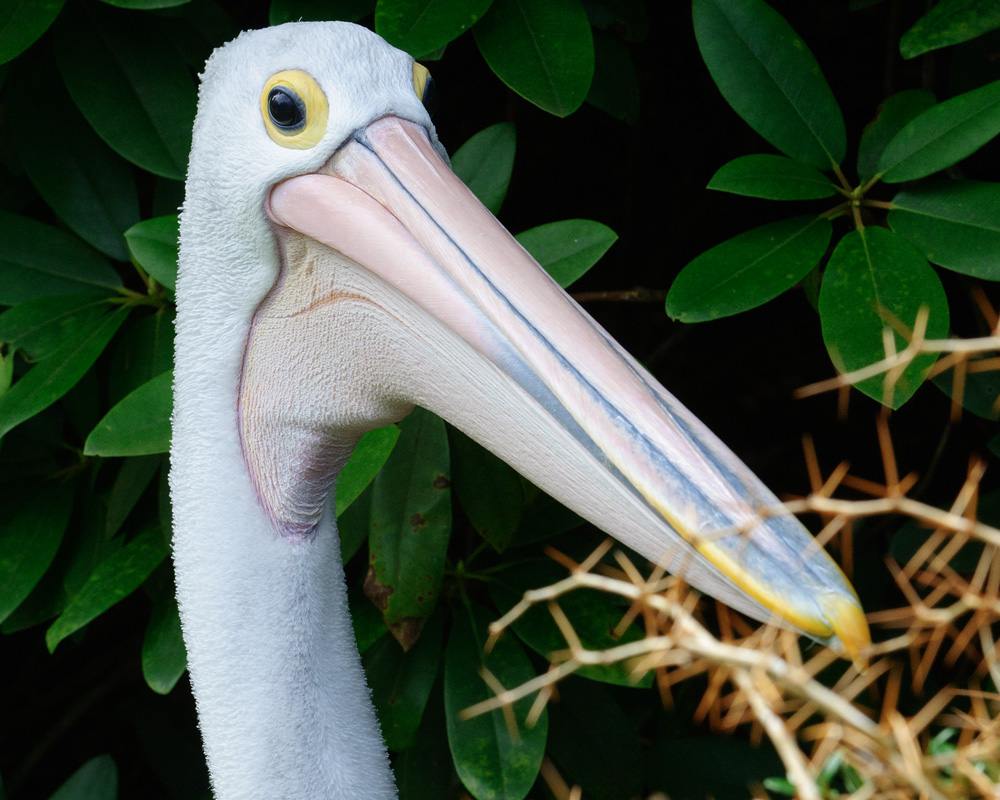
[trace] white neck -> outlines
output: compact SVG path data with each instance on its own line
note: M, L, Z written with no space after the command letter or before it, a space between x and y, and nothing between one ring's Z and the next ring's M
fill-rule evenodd
M212 783L218 800L390 800L397 795L353 635L332 502L333 494L314 533L307 537L281 537L268 520L253 487L240 442L237 402L251 318L277 275L277 254L266 229L248 232L200 222L211 218L212 187L192 180L182 217L181 274L179 281L170 484L174 514L173 546L178 596L191 675ZM358 433L338 442L340 464L348 456ZM248 206L261 207L261 198L235 194Z
M276 536L253 493L239 448L232 394L224 407L206 408L204 402L189 415L179 403L175 428L186 446L184 462L174 461L172 479L175 513L174 559L191 671L213 784L218 800L275 800L388 799L396 796L386 752L372 708L350 622L345 581L331 503L313 537L292 539ZM232 424L222 431L216 422L229 411Z

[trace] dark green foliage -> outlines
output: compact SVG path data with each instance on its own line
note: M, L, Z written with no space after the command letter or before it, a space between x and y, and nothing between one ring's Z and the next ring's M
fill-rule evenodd
M87 242L110 257L119 260L128 259L122 233L140 219L136 186L128 164L104 143L70 101L51 62L39 63L40 59L24 59L14 71L8 102L15 107L37 109L31 125L16 125L11 128L16 149L26 172L37 190L62 221ZM35 99L46 96L48 102L36 104Z
M7 62L14 58L27 48L40 37L58 16L65 0L9 0L0 11L0 63Z
M931 50L961 43L982 35L1000 27L1000 7L992 0L940 0L931 10L916 22L903 36L900 42L901 53L906 58L913 58Z
M22 216L0 211L0 305L16 305L28 300L62 294L85 293L108 297L120 285L120 278L105 259L76 237L59 230Z
M890 140L915 117L934 105L935 99L932 93L918 89L911 89L890 96L880 106L876 116L866 127L860 140L857 165L858 177L867 183L877 174L879 158Z
M947 336L949 323L947 300L939 279L914 246L885 228L868 227L845 234L830 257L819 298L819 309L823 326L823 335L832 359L843 372L855 371L876 362L884 356L883 331L890 319L915 320L922 309L928 312L926 334L931 340ZM916 358L894 384L886 382L883 376L869 378L857 384L859 389L893 408L900 407L915 391L935 357L929 354ZM906 347L905 336L893 333L897 337L896 350Z
M837 186L812 166L796 160L769 154L742 156L722 166L709 181L707 188L749 196L775 200L804 200L827 198L837 193Z
M566 220L536 227L518 234L517 240L549 273L562 287L567 288L593 267L617 239L617 234L605 225L591 220Z
M531 704L527 698L514 705L514 714L520 733L515 735L509 730L502 711L497 710L469 719L462 719L462 711L479 702L489 699L493 694L481 677L484 668L504 687L514 687L534 677L534 669L520 644L511 636L501 637L486 653L487 626L494 615L480 604L466 603L457 607L445 655L444 690L449 744L458 774L466 786L478 800L518 800L526 796L534 782L544 753L549 714L545 711L531 728L524 723Z
M178 219L176 215L167 215L146 220L129 227L124 233L130 255L134 262L159 283L169 289L175 289L178 253Z
M23 485L9 484L6 491L12 492L0 518L0 622L7 618L23 601L48 569L60 545L71 512L72 488L68 485L54 486L44 484L38 488L25 490Z
M445 46L479 21L489 8L494 0L390 0L390 2L378 2L375 11L375 31L390 43L417 58L423 57Z
M56 33L56 53L60 72L74 101L98 134L123 157L146 170L168 178L182 179L185 172L196 102L196 89L186 65L153 19L142 15L125 18L93 5L61 20Z
M967 157L1000 133L1000 80L993 83L950 99L928 109L914 118L888 142L878 162L879 176L888 183L897 183L919 179L940 171Z
M738 313L765 303L798 283L819 261L826 249L832 230L829 220L818 216L803 216L765 225L735 237L704 253L687 265L675 281L667 297L666 308L670 316L683 322L697 322Z
M964 274L988 280L1000 280L1000 184L975 181L945 181L931 183L897 194L887 220L893 230L910 240L933 263Z
M338 476L336 492L336 513L338 517L355 501L372 481L388 458L399 437L399 428L391 425L366 433L361 439L348 462Z
M841 164L846 150L846 138L841 111L812 54L787 23L762 0L694 0L693 7L695 30L703 57L723 95L733 108L763 137L787 155L822 169Z
M383 636L365 651L363 660L380 726L387 745L391 750L404 751L414 746L418 729L442 660L443 638L443 614L439 612L431 616L416 644L405 652L392 636Z
M575 111L586 98L593 75L594 55L593 41L585 10L579 0L550 0L542 4L529 0L495 0L491 10L473 30L481 53L495 74L514 91L550 113L563 117Z
M823 274L818 306L825 343L837 370L850 373L884 360L887 336L894 338L896 351L904 348L921 312L929 315L926 332L931 339L948 335L948 302L940 281L916 250L938 265L983 278L995 278L997 200L993 184L920 185L902 192L892 204L868 199L877 182L906 183L941 172L977 151L1000 133L1000 80L936 104L932 93L911 89L889 97L860 139L857 167L860 182L854 185L840 168L847 149L843 115L813 55L791 27L762 0L693 0L695 30L704 61L727 102L763 137L795 161L772 155L742 156L719 169L707 188L774 200L812 200L841 194L842 201L824 213L822 235L814 217L802 217L757 228L723 243L688 263L672 286L666 304L668 315L687 323L708 320L754 308L792 287L823 260L832 229L826 221L850 215L855 229L837 243ZM881 375L854 383L860 391L896 409L914 393L936 360L930 355L914 360L892 388ZM898 237L872 224L868 209L893 208L890 224ZM949 5L950 13L979 14L977 3L942 2L935 11ZM938 32L942 17L932 12L923 22ZM829 180L816 169L834 173Z
M369 544L370 564L364 590L382 612L389 629L406 650L417 641L425 622L438 602L452 523L448 442L444 421L418 407L400 425L401 434L392 453L373 483Z
M117 768L110 756L104 755L92 759L85 764L51 796L50 800L114 800L117 796L118 777Z
M452 168L491 213L498 214L509 185L514 162L516 138L514 125L508 123L497 123L471 137L452 157Z
M720 320L688 328L640 306L588 305L588 310L690 405L732 432L761 423L763 443L736 441L782 490L796 491L799 431L781 400L793 386L882 359L887 324L899 350L922 308L929 312L926 336L986 334L969 320L967 287L1000 278L1000 199L995 168L1000 96L995 70L996 4L985 0L948 0L904 11L904 36L887 43L926 71L897 62L883 83L887 3L853 0L851 13L779 0L696 0L688 7L640 0L281 0L234 3L189 0L10 0L0 5L0 662L12 676L0 701L0 797L105 800L121 797L208 798L168 555L171 526L167 482L178 223L199 71L210 51L244 28L302 19L358 20L432 66L443 99L437 127L457 173L561 285L618 293L643 284L668 291L666 311L678 321ZM648 674L635 681L627 666L588 667L567 683L533 729L523 723L531 699L516 705L520 736L512 736L500 711L465 722L459 712L490 695L481 668L509 688L540 673L566 642L544 606L528 613L486 653L487 626L529 590L566 576L541 550L547 545L582 558L601 536L459 432L420 410L402 423L365 434L339 478L335 503L354 626L403 800L546 797L537 772L544 755L588 798L630 798L661 790L673 798L746 797L749 781L793 792L771 747L715 737L690 720L699 689L680 690L676 709L663 711ZM560 598L560 607L588 647L613 647L643 636L639 623L618 630L627 605L587 590ZM878 376L857 387L880 402L917 405L914 443L929 438L926 408L948 402L933 389L916 392L935 359L924 355L887 391ZM997 420L998 372L970 373L960 401L983 426L967 431L971 449L983 452ZM859 587L871 608L885 608L894 589L869 541L862 567L881 579ZM910 526L884 536L888 554L902 561L926 540L927 532ZM849 782L848 773L829 760L818 780ZM825 25L832 18L850 34L831 49ZM968 544L954 555L953 569L966 571L976 555ZM950 369L933 381L953 393ZM794 290L802 283L819 314Z
M616 597L596 591L586 590L573 592L560 599L559 606L569 620L584 646L590 649L603 650L641 639L644 632L634 623L621 631L617 629L627 610ZM549 560L518 564L514 569L503 570L491 585L491 595L499 611L506 612L518 602L525 591L535 587L549 585L565 577L565 571ZM546 656L565 647L565 640L551 614L539 605L514 623L513 629L525 644L540 655ZM628 664L624 662L610 665L594 665L581 668L579 674L593 680L624 686L651 686L652 674L633 675Z

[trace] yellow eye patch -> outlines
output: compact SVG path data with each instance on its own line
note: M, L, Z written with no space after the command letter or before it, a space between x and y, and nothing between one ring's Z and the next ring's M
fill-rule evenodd
M417 97L422 103L429 114L433 117L438 105L438 96L435 84L427 68L418 63L414 62L412 69L413 81L413 87Z
M416 96L423 101L428 81L430 80L430 74L428 69L421 64L414 62L412 67L413 81L413 86Z
M326 95L312 76L301 70L285 70L274 75L266 82L260 97L261 111L266 130L271 139L282 146L294 149L308 149L313 147L324 137L327 127L329 109Z

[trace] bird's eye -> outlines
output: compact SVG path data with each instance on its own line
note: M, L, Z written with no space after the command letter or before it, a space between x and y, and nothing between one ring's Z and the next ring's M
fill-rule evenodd
M260 96L261 113L266 130L271 139L281 146L296 149L308 149L313 147L322 139L327 127L328 113L328 102L325 94L314 78L303 70L286 70L273 75L266 83Z
M302 101L291 91L282 87L276 87L271 90L268 96L267 106L268 114L272 122L282 131L293 132L301 128L306 123L305 110Z
M416 62L413 63L413 85L415 93L431 116L435 115L438 105L438 93L434 82L427 68Z

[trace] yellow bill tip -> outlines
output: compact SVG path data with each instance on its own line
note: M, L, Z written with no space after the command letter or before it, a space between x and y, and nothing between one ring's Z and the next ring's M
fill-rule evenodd
M858 601L854 598L838 594L827 594L819 600L828 624L843 646L844 654L853 662L860 672L868 667L867 651L871 644L870 631L863 611Z

